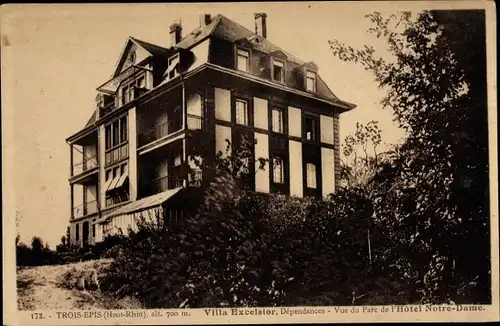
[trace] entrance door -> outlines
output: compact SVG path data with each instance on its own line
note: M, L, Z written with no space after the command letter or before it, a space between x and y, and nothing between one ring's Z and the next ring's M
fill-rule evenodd
M90 234L89 229L89 222L87 221L83 223L83 245L88 245L89 243L89 238Z

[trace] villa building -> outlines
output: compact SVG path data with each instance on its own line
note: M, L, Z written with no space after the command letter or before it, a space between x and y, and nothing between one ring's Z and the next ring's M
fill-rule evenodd
M199 28L184 36L180 23L174 23L170 28L171 44L165 48L130 37L127 41L111 78L97 89L96 107L86 126L66 140L70 147L71 171L69 180L71 195L70 238L71 244L84 245L100 241L106 236L134 226L136 218L158 214L171 223L184 217L189 201L189 189L210 178L211 171L200 169L193 162L193 153L205 150L204 160L211 160L218 151L226 151L226 139L235 144L245 135L257 141L252 150L255 156L269 159L264 171L253 174L249 184L254 191L265 193L279 192L294 196L326 196L335 191L339 176L339 115L356 107L336 97L319 75L318 66L313 62L305 62L267 40L267 14L255 14L255 31L250 30L223 16L201 15ZM197 173L188 173L189 168Z

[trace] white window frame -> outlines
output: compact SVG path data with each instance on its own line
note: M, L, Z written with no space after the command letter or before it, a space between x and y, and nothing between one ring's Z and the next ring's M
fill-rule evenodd
M273 58L272 61L272 74L271 76L272 80L282 83L286 82L285 81L285 61ZM280 80L274 78L275 76L275 67L277 66L281 68Z
M280 157L275 156L277 157L274 157L272 162L273 166L273 183L282 184L286 183L285 182L284 169L284 160ZM276 163L279 162L279 164Z
M235 120L236 124L248 126L249 124L249 118L248 105L248 101L241 99L236 99L235 102ZM238 115L238 110L239 108L238 103L242 103L244 109L243 122L238 119L242 116L239 114Z
M177 53L173 55L168 59L168 66L166 71L164 75L167 80L171 80L175 78L179 75L175 70L175 68L180 62L180 58L179 53ZM172 65L172 61L175 61L173 60L177 60L177 63L176 63ZM172 71L174 71L174 74L171 78L170 75Z
M317 189L317 175L316 166L314 163L308 162L306 164L306 184L307 188L312 189Z
M317 90L317 73L313 71L309 70L306 70L305 79L306 90L310 92L316 92ZM309 86L309 84L308 81L310 80L312 80L312 90Z
M134 93L133 95L135 84L135 78L133 81L129 81L120 87L120 95L121 103L120 103L122 106L131 102L134 98Z
M236 69L242 71L246 72L250 72L250 51L244 49L238 48L237 49L237 56ZM246 60L246 64L244 69L241 69L240 66L240 57L245 58Z
M272 110L272 131L278 133L284 133L284 111L282 108L278 107L273 107ZM274 115L276 111L277 115ZM276 127L276 123L278 124Z

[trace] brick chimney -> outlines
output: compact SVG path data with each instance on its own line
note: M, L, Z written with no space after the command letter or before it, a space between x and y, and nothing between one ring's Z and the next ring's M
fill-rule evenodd
M182 27L180 23L181 22L174 22L170 27L170 34L171 44L172 46L175 45L181 40L182 36Z
M255 16L255 33L260 36L264 38L267 38L267 26L266 22L267 14L265 13L257 13L253 16Z
M211 20L211 15L209 14L201 14L199 18L201 28L202 27L203 27L209 24L210 24Z

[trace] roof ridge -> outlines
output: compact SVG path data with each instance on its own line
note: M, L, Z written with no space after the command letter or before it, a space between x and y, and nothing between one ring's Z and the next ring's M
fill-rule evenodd
M167 50L169 49L160 45L156 44L146 41L142 40L132 36L129 36L130 39L134 41L139 43L143 43L149 46L151 46L161 48L165 50Z
M210 25L212 25L206 34L207 36L212 35L216 28L219 24L222 16L221 14L217 14L217 15L213 17L210 23L204 26L199 26L195 28L190 32L184 36L179 41L175 46L176 47L177 47L184 42L190 37L193 35L195 30L199 29L201 33L204 27L206 27ZM189 47L194 44L188 44L186 45ZM180 47L184 48L187 46L185 45L181 46Z

